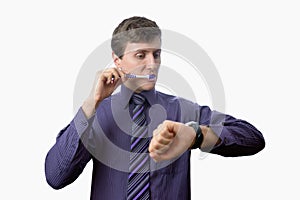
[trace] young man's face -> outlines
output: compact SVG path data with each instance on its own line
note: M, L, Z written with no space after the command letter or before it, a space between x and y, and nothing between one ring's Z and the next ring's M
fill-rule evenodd
M154 88L157 79L159 67L161 62L160 54L161 52L161 42L159 37L150 43L128 43L125 49L124 55L123 55L122 59L118 58L114 55L114 61L117 67L122 69L124 73L139 75L148 75L153 74L157 77L154 79L145 79L147 78L139 79L129 79L124 82L125 85L136 92L140 92L144 90L150 90Z

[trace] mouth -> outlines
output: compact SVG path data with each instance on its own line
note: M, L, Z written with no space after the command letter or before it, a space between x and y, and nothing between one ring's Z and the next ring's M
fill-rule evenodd
M157 78L157 76L153 74L151 75L150 76L148 80L150 82L156 82Z

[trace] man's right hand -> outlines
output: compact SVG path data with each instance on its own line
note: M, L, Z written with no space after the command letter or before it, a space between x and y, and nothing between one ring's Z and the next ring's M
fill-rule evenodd
M110 68L97 72L95 81L93 87L93 88L89 96L84 102L82 106L83 111L88 119L89 118L95 113L95 112L100 102L104 99L111 95L116 88L123 82L121 78L124 78L124 74L121 69L120 71L115 67L111 68Z

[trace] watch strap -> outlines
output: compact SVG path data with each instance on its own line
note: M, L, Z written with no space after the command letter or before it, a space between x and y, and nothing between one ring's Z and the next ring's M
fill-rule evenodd
M193 146L190 147L190 149L195 149L200 148L201 145L203 141L203 134L201 129L199 125L199 123L192 121L187 123L185 124L189 126L190 126L195 129L196 135L195 141L193 145Z

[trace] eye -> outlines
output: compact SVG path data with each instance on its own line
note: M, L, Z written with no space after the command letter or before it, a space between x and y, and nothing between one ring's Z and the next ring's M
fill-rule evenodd
M145 57L145 53L139 52L141 53L137 53L136 56L138 59L144 59Z
M153 55L155 59L159 59L160 58L161 50L157 50L159 51L155 51L153 54Z

